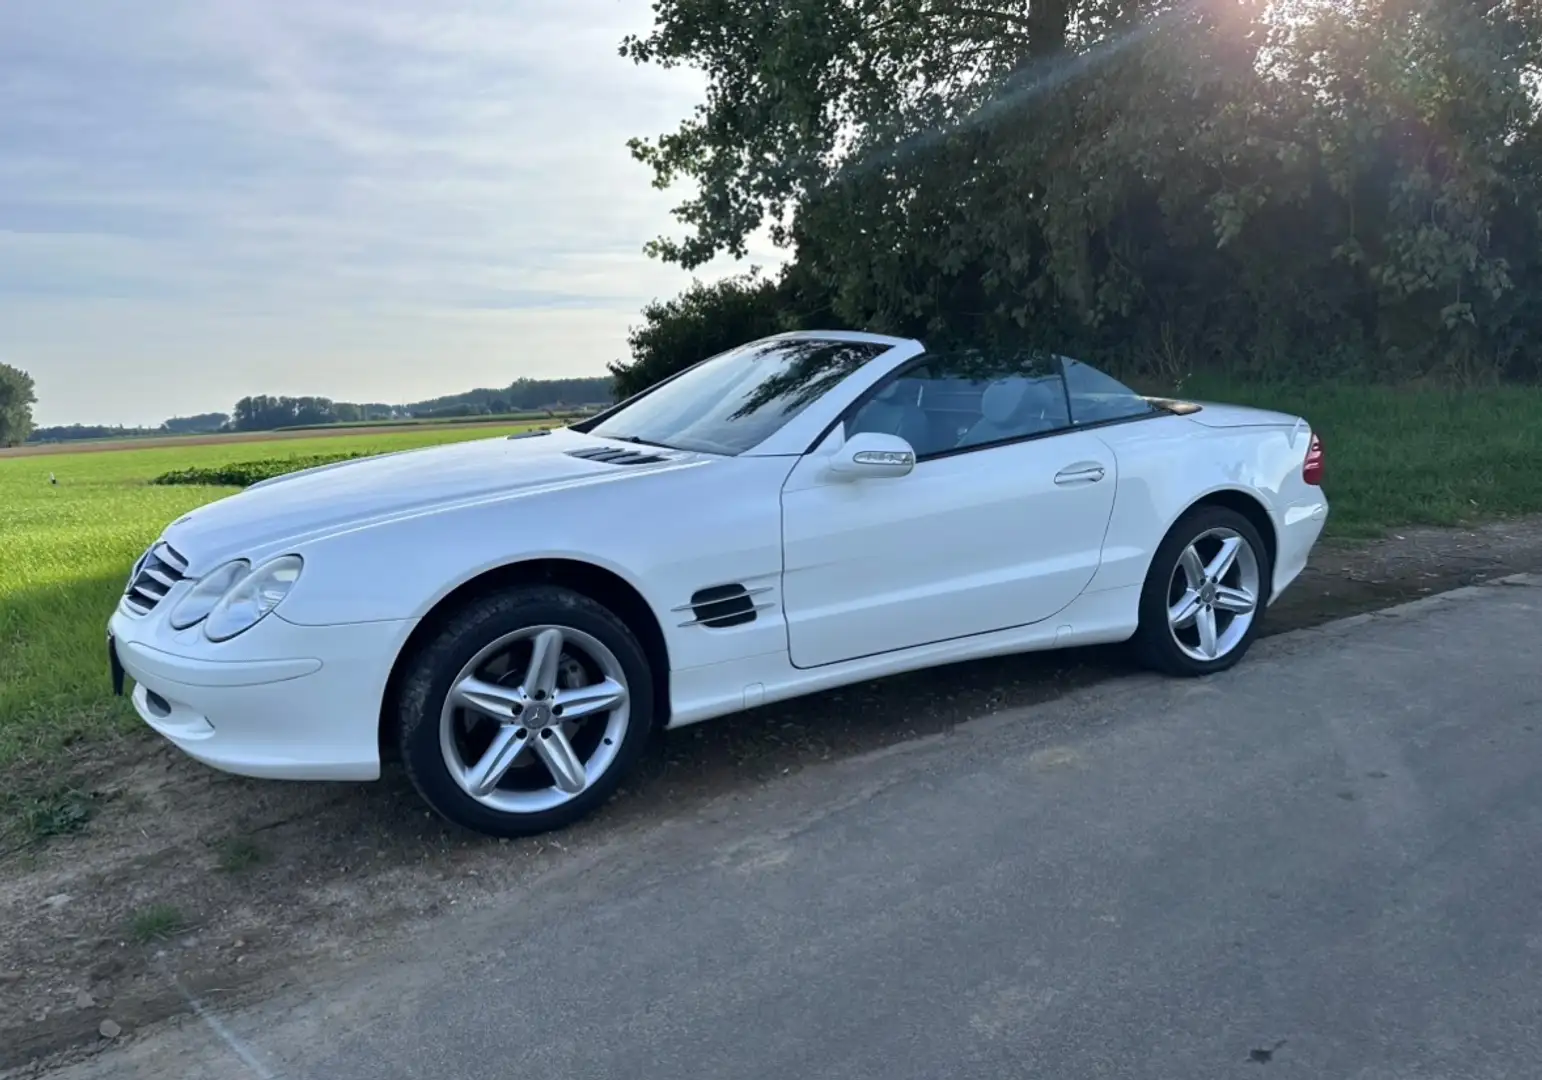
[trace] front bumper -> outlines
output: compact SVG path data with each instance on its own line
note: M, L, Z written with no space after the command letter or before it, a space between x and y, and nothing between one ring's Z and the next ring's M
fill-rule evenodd
M133 687L130 697L142 720L188 755L221 771L260 778L310 780L373 780L380 775L378 732L383 695L392 665L416 620L301 627L273 614L239 637L217 645L204 640L198 628L173 632L158 611L141 617L118 610L108 624L114 651Z

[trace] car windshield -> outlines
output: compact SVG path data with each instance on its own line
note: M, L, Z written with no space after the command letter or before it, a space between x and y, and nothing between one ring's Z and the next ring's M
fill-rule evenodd
M848 376L889 349L885 344L817 339L783 339L755 343L726 352L698 365L584 430L593 435L672 448L737 456L763 441Z

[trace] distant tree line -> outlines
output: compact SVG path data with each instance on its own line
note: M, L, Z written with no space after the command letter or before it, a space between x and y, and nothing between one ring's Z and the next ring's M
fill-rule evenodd
M71 424L39 427L32 431L27 441L34 443L64 442L82 440L146 437L171 434L165 427L143 427L139 426Z
M230 418L228 414L221 412L211 412L187 417L173 417L164 422L161 429L164 433L175 434L187 434L210 433L221 431L228 425Z
M230 414L215 412L168 419L158 427L76 425L30 428L31 379L21 372L0 365L0 446L12 441L46 442L184 434L265 431L284 427L415 419L444 419L566 409L605 404L612 400L612 380L607 377L545 380L522 378L501 389L482 389L406 404L337 402L325 397L257 395L241 398ZM20 405L15 409L18 419L8 420L8 400L22 401L23 385L26 393L25 428Z
M230 419L230 430L243 431L270 430L283 427L411 419L445 419L550 410L608 403L612 400L612 380L606 377L545 380L522 378L501 389L483 388L402 405L338 402L324 397L250 396L237 401Z
M603 377L556 379L518 379L503 389L476 389L464 393L421 401L405 407L410 415L418 417L495 414L547 409L555 407L610 403L613 399L612 379ZM466 412L446 412L463 408L470 410Z

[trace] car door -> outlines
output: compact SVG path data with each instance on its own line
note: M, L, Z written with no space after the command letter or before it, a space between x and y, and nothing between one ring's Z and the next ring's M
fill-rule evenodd
M1000 359L925 357L876 386L790 474L783 488L784 603L792 664L807 668L1033 623L1055 615L1083 591L1096 571L1114 500L1116 459L1107 445L1092 432L1071 430L1059 366L1030 357ZM906 438L917 452L915 469L900 478L841 479L829 472L827 460L851 433L876 430Z

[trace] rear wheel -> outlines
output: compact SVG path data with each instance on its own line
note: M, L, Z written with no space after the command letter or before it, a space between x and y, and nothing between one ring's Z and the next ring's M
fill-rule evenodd
M1255 526L1242 514L1221 506L1202 506L1187 514L1175 524L1155 554L1141 595L1139 628L1133 641L1139 659L1155 669L1181 676L1202 676L1229 668L1241 660L1256 637L1272 572L1266 547Z
M520 587L479 598L457 612L414 658L402 684L398 718L403 763L416 789L435 810L453 822L488 835L511 837L548 831L574 823L608 799L641 752L653 728L653 682L645 654L627 625L602 605L581 594L558 587Z

